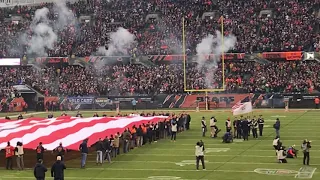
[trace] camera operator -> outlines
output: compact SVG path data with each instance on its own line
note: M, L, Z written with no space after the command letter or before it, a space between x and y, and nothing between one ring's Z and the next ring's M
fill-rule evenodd
M205 170L204 155L205 147L204 149L204 144L201 139L200 141L196 143L195 149L196 161L196 169L199 170L199 161L201 160L203 170Z
M304 139L302 146L301 144L301 148L302 150L304 155L303 160L303 164L305 165L309 165L310 157L309 150L310 152L311 145L311 141L305 140Z
M283 146L282 146L277 150L277 154L278 162L281 163L287 163L286 156L287 155L285 150Z

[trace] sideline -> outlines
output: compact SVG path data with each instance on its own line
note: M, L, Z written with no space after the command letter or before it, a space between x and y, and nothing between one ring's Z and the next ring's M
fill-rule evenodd
M27 116L41 114L48 113L46 112L32 112L34 113L29 113L23 114L23 116ZM13 118L11 117L16 117L20 114L18 112L17 114L8 116L8 117ZM6 118L4 117L0 117L1 118Z

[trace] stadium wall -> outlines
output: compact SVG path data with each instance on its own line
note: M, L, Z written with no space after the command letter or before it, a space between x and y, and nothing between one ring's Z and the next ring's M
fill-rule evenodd
M134 98L137 102L136 107L138 109L161 109L176 108L195 109L198 104L200 108L205 108L205 101L206 97L205 94L161 94L153 96L149 95L135 96L97 96L75 97L70 96L68 97L45 97L45 104L49 102L55 102L61 106L59 106L60 110L90 110L103 110L101 109L115 110L118 103L120 108L128 110L133 108L132 101ZM249 96L255 108L285 108L285 102L289 101L289 108L315 108L314 99L320 96L320 94L275 94L269 93L271 94L210 94L207 96L210 109L227 108L231 108L236 103Z

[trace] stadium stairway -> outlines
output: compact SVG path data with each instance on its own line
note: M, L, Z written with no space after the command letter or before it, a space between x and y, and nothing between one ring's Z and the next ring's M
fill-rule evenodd
M163 102L162 107L166 107L165 108L170 106L175 100L175 96L173 95L167 95L167 96Z

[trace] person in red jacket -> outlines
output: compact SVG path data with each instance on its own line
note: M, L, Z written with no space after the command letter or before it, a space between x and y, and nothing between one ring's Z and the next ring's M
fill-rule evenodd
M6 164L6 168L8 171L9 167L11 171L13 168L12 169L13 163L12 164L14 153L15 148L9 144L11 143L9 142L8 141L6 148L5 148Z

